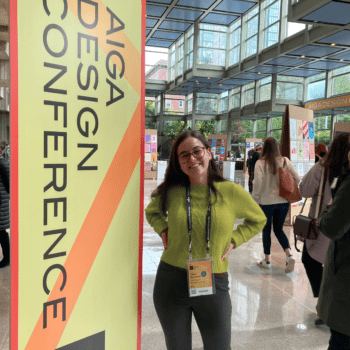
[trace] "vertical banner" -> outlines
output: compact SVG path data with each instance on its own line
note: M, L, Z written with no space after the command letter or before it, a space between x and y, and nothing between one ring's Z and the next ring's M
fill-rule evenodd
M12 255L11 350L93 349L97 350L140 349L142 265L143 187L144 157L144 92L145 0L49 0L10 0L11 26L11 220Z

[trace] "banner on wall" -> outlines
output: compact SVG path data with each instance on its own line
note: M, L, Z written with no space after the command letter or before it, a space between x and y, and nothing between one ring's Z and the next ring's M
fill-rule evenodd
M128 0L128 4L121 0L10 0L11 26L11 114L11 211L12 263L11 350L120 349L140 349L142 220L143 202L144 105L144 53L145 1Z

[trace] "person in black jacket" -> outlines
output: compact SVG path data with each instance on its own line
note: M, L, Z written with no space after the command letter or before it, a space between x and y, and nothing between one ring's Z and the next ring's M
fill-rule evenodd
M344 166L337 179L337 181L332 183L332 196L333 200L326 208L319 217L318 222L319 229L326 237L330 238L330 242L325 264L317 309L319 316L322 320L331 330L331 336L328 350L350 350L350 258L350 203L349 199L350 187L350 134L342 134L341 137L347 138L347 145L345 155L342 161Z
M0 262L0 268L3 268L9 265L10 261L10 242L8 232L5 230L10 228L9 200L9 191L10 193L9 184L9 164L4 158L0 158L0 244L2 248L3 259Z

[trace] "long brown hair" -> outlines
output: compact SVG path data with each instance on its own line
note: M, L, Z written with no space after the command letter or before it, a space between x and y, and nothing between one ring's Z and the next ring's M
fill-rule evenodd
M343 167L348 167L349 162L348 158L348 154L350 150L350 135L347 133L343 133L336 136L333 141L330 147L328 152L323 161L323 164L328 172L328 177L329 183L332 183L333 179L342 175L343 171Z
M199 131L186 130L181 133L178 136L175 140L172 147L168 166L165 175L164 181L155 189L151 195L152 199L155 195L160 195L160 200L161 210L164 216L166 216L167 206L167 197L170 189L178 186L185 187L190 185L190 181L187 175L182 172L178 158L177 150L180 144L189 137L194 137L201 141L204 147L211 152L211 148L206 139ZM215 195L216 199L219 192L215 187L213 183L214 181L219 182L227 181L218 173L214 158L209 161L208 174L208 186L211 188Z
M269 166L270 171L274 176L277 172L277 169L276 158L281 156L278 144L276 139L272 137L267 137L269 138L266 138L263 145L262 156L265 160L265 167L267 163Z

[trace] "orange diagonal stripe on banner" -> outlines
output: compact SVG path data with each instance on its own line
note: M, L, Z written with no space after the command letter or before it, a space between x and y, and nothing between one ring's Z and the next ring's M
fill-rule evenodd
M84 28L90 35L98 38L98 45L103 51L107 55L110 51L115 50L119 52L123 57L125 64L125 72L123 77L127 80L140 97L141 95L140 73L141 65L141 54L123 30L117 32L107 36L107 31L110 30L111 16L106 7L100 0L93 1L98 4L98 25L93 29ZM94 7L86 4L82 4L82 19L90 25L94 22ZM78 2L75 0L68 0L68 5L69 9L79 21L78 12ZM111 58L111 62L115 63L120 73L122 69L122 65L121 61L117 56L113 55ZM115 45L107 44L107 40L118 42L124 44L124 48L116 47ZM94 52L94 44L91 42L91 52L90 54ZM113 19L115 27L119 26L119 23ZM86 40L82 40L82 49L86 43ZM118 18L124 22L123 18ZM119 17L117 13L115 14Z
M58 279L47 301L57 300L65 296L67 301L66 314L66 321L62 323L62 304L58 304L58 314L56 319L52 318L53 312L53 307L49 307L48 312L48 327L43 330L43 312L41 315L29 340L25 350L54 350L58 345L65 328L87 278L91 268L122 198L125 190L132 175L140 156L140 145L139 138L141 127L141 101L138 106L102 183L69 254L64 265L67 272L67 283L62 293L60 290L62 279L62 274Z

